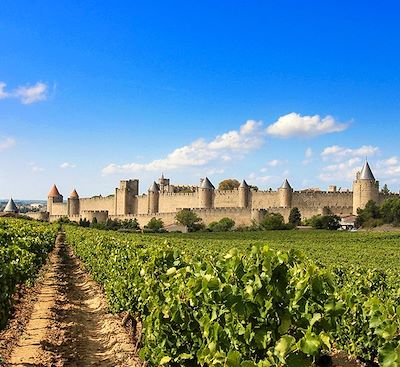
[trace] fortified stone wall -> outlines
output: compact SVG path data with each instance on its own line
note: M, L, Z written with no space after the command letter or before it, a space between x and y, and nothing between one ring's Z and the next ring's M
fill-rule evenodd
M159 200L159 212L175 212L177 208L198 208L198 201L199 201L197 192L194 193L160 193Z
M52 206L52 213L53 215L68 216L68 208L67 203L53 203Z
M98 196L90 198L81 198L80 201L80 209L81 213L84 211L107 210L110 214L115 212L115 195L111 195L106 197L100 196Z
M147 214L148 212L148 196L146 195L141 195L136 198L137 203L136 206L136 213L141 214Z
M353 207L353 197L352 192L298 192L294 191L292 199L292 207L305 208L312 208L335 207L335 206L342 207Z
M252 190L250 196L251 207L254 209L265 209L273 207L279 207L280 205L279 195L278 191L256 191Z
M239 205L239 190L237 189L235 190L217 190L215 191L214 202L214 206L217 207L225 208L230 207L238 207Z

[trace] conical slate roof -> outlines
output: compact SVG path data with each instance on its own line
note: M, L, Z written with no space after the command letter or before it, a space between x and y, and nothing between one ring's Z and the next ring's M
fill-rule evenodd
M79 197L78 193L77 193L76 189L74 189L70 196L71 199L78 199Z
M4 212L13 213L17 213L18 211L18 209L15 203L11 197L7 204L5 208L4 207Z
M56 185L54 184L51 189L48 195L48 197L55 197L60 196L60 194Z
M242 188L248 188L249 187L246 181L244 180L243 180L239 187Z
M289 183L287 179L285 179L285 180L281 186L280 189L292 189L292 188Z
M364 180L375 180L375 178L367 161L366 161L360 173L359 179Z
M209 189L213 189L215 188L208 178L206 177L205 177L200 186L200 188Z
M159 192L159 188L156 182L154 181L152 185L150 186L149 191L150 192Z

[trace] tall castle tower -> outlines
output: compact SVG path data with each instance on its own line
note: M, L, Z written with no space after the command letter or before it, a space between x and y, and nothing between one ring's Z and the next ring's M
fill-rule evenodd
M376 181L375 178L367 161L362 168L361 172L357 172L356 179L353 183L353 214L357 215L357 209L359 208L364 209L368 201L372 200L373 201L378 202L379 194L379 181Z
M80 205L79 196L76 190L75 188L68 199L68 215L71 216L76 216L80 214Z
M121 180L119 188L115 188L115 215L125 215L134 213L135 209L135 198L138 194L139 188L139 181L136 179L132 180Z
M159 212L159 188L156 182L154 181L152 185L150 187L148 191L148 213L150 214Z
M287 179L285 179L285 180L281 186L278 190L279 199L279 203L280 207L286 207L290 208L292 205L292 198L293 190L289 183Z
M47 212L52 213L52 207L53 203L62 203L63 201L63 197L59 192L57 186L54 184L50 191L48 195L47 204Z
M214 191L215 187L213 185L207 177L205 177L202 181L200 186L199 187L198 196L199 194L199 208L212 208L213 206L213 201Z
M249 207L250 197L250 188L245 180L243 180L238 189L239 191L239 207L242 208L247 208Z

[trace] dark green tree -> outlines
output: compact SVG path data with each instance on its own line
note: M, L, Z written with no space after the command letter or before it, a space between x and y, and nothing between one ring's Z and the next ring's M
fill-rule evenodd
M192 211L187 209L183 209L177 213L175 217L176 221L184 226L186 226L189 232L193 232L198 230L202 228L201 222L202 220L196 213Z
M163 223L162 219L158 219L154 217L148 222L148 224L144 227L151 230L158 231L164 228L164 221Z
M295 226L299 226L301 223L301 215L300 211L297 207L293 207L290 212L288 220L291 225Z
M213 222L209 224L209 229L214 232L225 232L230 231L234 228L235 224L235 222L233 219L226 217L217 222Z

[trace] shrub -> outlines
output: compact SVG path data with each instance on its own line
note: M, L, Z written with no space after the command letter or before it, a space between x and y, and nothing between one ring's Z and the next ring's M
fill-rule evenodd
M288 229L288 226L284 223L284 219L282 215L278 213L267 213L263 220L260 223L260 228L266 230L275 230Z
M309 219L309 224L316 229L336 230L341 227L340 226L340 217L339 217L335 215L316 215Z
M163 223L162 219L158 219L154 217L148 222L149 223L145 226L145 230L146 229L153 231L159 231L164 228L164 221Z
M235 221L229 218L225 217L226 218L222 218L220 221L216 222L211 222L209 225L209 229L214 232L225 232L230 231L234 228L235 224Z

